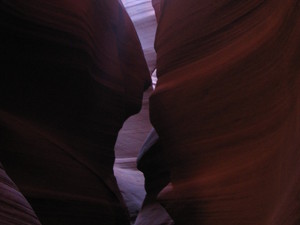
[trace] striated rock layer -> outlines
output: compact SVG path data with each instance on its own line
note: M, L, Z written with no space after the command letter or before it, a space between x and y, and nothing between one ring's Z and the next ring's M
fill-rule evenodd
M29 204L22 194L18 189L14 183L8 176L5 171L2 165L0 163L0 220L0 224L8 224L41 225L37 217Z
M176 224L231 225L295 225L300 224L300 97L300 2L296 0L282 2L273 0L268 1L256 0L236 1L162 0L159 6L159 19L155 45L157 53L157 71L158 81L156 89L150 99L150 114L151 120L160 138L160 142L171 174L169 185L160 192L159 197Z
M30 203L42 224L90 224L130 224L127 211L113 175L114 145L119 130L126 119L140 110L143 92L150 83L150 77L143 53L134 28L121 3L117 0L101 1L62 1L2 0L0 4L1 51L2 65L0 79L0 158L7 172ZM0 208L0 221L4 218ZM17 224L12 221L4 224Z
M151 73L154 71L156 63L156 53L154 49L154 41L157 25L151 0L122 0L127 11L134 25L142 45L143 50L149 69Z

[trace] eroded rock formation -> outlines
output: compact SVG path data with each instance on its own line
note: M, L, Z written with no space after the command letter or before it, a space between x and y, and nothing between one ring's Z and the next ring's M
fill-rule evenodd
M124 202L113 173L113 164L115 160L114 147L119 130L127 118L140 110L143 92L150 83L149 69L157 68L158 84L150 99L150 118L155 129L144 143L138 158L138 167L145 175L146 197L135 224L142 225L177 224L230 225L298 225L300 221L300 63L300 0L275 1L249 0L244 1L152 0L158 25L155 42L157 61L153 50L145 46L144 51L148 60L148 68L135 30L120 1L114 0L92 1L1 0L0 5L0 14L2 70L0 79L0 223L12 225L27 224L61 225L104 224L129 224L128 207L133 215L140 200L140 182L133 179L135 175L133 156L129 148L122 152L123 143L131 141L125 138L115 146L120 157L115 168L127 205ZM149 32L156 23L146 23L141 12L137 10L135 24L146 33L139 37L149 45ZM145 128L135 132L145 132ZM133 135L133 128L128 132Z
M143 51L151 74L155 68L156 62L156 54L154 48L154 41L157 24L155 18L151 0L122 0L127 11L130 17L133 22L137 32L142 45Z
M151 120L158 134L171 174L171 183L160 192L158 197L177 224L242 225L250 224L265 225L295 225L300 223L300 205L299 201L300 185L300 82L300 12L299 1L293 0L284 3L277 1L236 1L162 0L155 45L157 53L157 71L158 81L156 89L150 98L150 112Z
M140 110L143 90L150 85L150 77L140 44L133 26L121 3L117 1L20 1L0 1L0 11L2 70L0 78L0 100L1 104L0 115L0 159L9 175L29 202L39 218L42 224L129 224L127 211L113 175L114 145L119 130L127 118ZM4 224L16 224L11 221ZM6 215L0 214L1 219Z

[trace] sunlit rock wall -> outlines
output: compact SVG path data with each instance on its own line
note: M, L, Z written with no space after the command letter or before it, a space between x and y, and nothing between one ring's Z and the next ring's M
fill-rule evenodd
M154 49L154 41L157 25L151 0L122 0L123 3L134 25L137 32L142 45L143 51L151 74L154 70L156 65L156 53Z
M143 92L150 84L150 77L141 46L134 28L124 8L118 0L100 1L58 1L54 0L48 1L40 0L36 1L6 0L0 2L1 54L0 97L0 159L9 175L29 202L39 218L42 224L81 224L129 224L128 213L113 175L114 145L119 130L126 119L140 110ZM4 212L0 206L0 214Z
M171 174L169 185L160 192L158 197L177 224L238 225L296 225L300 223L300 119L300 80L300 1L290 0L283 2L273 0L267 1L255 0L237 1L161 0L155 46L157 53L157 71L158 81L156 89L150 99L150 112L151 120L160 138L160 142Z

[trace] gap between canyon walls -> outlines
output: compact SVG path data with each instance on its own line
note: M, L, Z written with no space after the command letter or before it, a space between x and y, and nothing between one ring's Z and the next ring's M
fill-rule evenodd
M138 154L147 136L152 128L149 118L149 97L152 92L151 86L147 91L144 92L142 107L141 111L138 114L131 117L125 122L119 133L115 148L116 159L115 161L114 172L121 192L125 200L133 223L142 206L143 201L145 197L144 182L144 177L142 173L137 170L136 162ZM154 48L154 43L156 28L157 24L151 0L122 0L123 3L135 27L140 40L150 73L154 72L156 61L156 54ZM156 80L155 77L152 78L155 84Z

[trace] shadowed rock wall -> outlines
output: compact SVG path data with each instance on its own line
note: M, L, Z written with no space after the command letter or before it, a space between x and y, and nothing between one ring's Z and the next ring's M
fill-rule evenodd
M129 224L127 211L113 175L114 145L119 130L126 119L140 110L143 92L150 84L150 77L143 53L134 28L123 6L117 1L30 1L14 1L0 1L1 54L2 64L0 79L0 159L7 172L33 207L42 224Z

